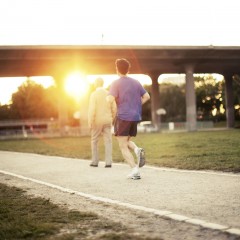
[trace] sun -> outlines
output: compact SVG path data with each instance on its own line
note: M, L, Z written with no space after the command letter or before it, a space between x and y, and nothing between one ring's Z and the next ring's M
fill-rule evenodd
M74 72L67 76L66 80L65 81L65 85L64 87L66 92L77 100L78 100L82 97L83 97L88 93L89 87L89 83L84 75L79 72Z

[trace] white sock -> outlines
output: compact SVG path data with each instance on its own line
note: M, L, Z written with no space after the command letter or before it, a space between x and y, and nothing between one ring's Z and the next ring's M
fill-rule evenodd
M138 149L140 148L136 147L135 147L134 151L137 156L138 153Z
M137 166L133 168L132 173L135 174L139 173L139 167Z

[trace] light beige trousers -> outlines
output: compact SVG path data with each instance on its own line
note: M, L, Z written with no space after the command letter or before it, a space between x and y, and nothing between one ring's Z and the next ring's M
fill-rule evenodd
M99 156L98 145L99 139L101 136L102 135L104 140L105 152L105 164L107 165L111 165L112 163L112 141L111 124L104 124L102 125L94 126L91 131L91 141L92 159L92 163L97 165L99 161Z

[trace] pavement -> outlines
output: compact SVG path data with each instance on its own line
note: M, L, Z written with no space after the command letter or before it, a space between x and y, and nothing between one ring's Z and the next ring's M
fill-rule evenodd
M178 221L183 221L208 228L229 232L240 236L240 174L206 171L192 171L153 167L146 165L141 169L142 180L131 180L126 177L130 171L130 167L126 164L119 164L115 163L112 168L105 168L102 161L97 168L89 166L90 162L89 160L67 158L34 154L0 151L0 173L13 176L46 185L67 192L71 191L85 197L96 201L105 202L130 208L152 213Z

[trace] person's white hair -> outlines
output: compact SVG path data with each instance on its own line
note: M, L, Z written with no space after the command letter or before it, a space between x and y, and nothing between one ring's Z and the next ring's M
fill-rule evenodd
M94 85L95 83L95 87L102 87L104 83L104 80L100 77L99 77L95 80Z

